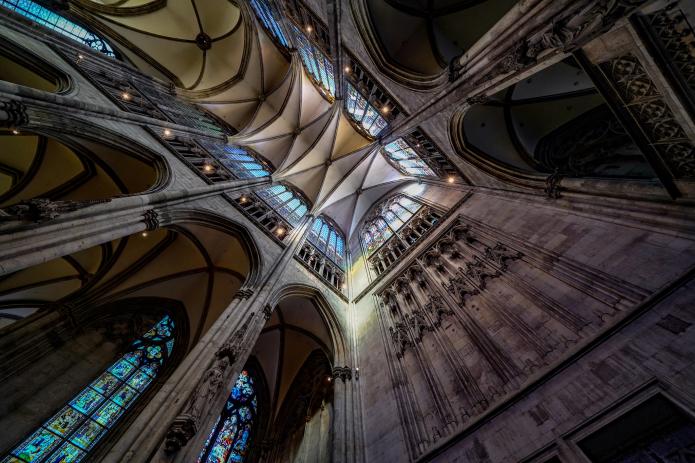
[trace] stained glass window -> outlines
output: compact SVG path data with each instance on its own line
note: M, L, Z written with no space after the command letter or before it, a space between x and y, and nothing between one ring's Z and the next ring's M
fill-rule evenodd
M277 212L294 227L297 227L308 211L306 203L293 191L283 185L275 185L266 189L257 191L256 194L260 197L273 209Z
M325 255L341 268L344 268L345 254L345 243L344 236L334 224L323 217L317 217L314 221L308 235L308 240Z
M387 121L381 116L376 108L370 104L354 86L346 82L347 94L347 98L345 104L346 109L351 118L356 122L369 134L375 138L387 125Z
M237 177L241 179L250 178L266 177L271 175L270 169L265 161L260 160L252 153L248 150L240 146L234 145L229 145L225 143L201 140L201 145Z
M421 158L416 152L402 137L392 142L382 148L382 153L396 165L402 173L409 175L420 176L436 176L434 172Z
M245 369L240 374L235 384L219 418L209 434L197 462L202 463L239 463L244 462L247 456L253 428L257 413L257 404L256 393L253 380Z
M299 53L305 68L321 88L332 98L335 94L334 68L331 62L327 56L309 39L294 25L291 25L295 37Z
M165 353L160 346L173 341L173 332L174 324L169 316L165 316L140 338L131 344L129 351L114 362L96 379L79 393L41 427L17 446L3 459L1 463L74 463L82 461L94 447L109 431L138 397L151 383L164 363L169 358L170 350Z
M379 205L366 223L363 228L362 235L363 243L369 255L383 244L407 222L420 209L422 205L403 195L398 195L383 202Z
M259 19L260 19L264 26L283 46L288 47L288 42L282 29L278 18L278 14L274 6L266 0L251 0L250 3Z
M0 5L18 13L41 25L57 32L69 38L85 45L110 57L115 57L114 52L110 45L97 35L31 0L0 0Z

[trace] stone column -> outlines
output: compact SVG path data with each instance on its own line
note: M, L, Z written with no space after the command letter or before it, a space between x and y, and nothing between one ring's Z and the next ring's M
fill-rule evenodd
M340 463L352 461L351 455L353 454L348 441L348 430L352 416L351 409L348 408L351 403L348 397L349 385L347 384L352 378L352 369L346 366L341 367L334 367L332 372L333 386L333 413L332 446L333 450L332 459L332 463Z

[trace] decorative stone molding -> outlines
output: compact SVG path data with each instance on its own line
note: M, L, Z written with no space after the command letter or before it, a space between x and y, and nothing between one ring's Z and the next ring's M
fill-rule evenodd
M155 230L160 227L160 217L158 212L153 209L145 211L143 218L143 222L145 223L147 231L151 231Z
M695 178L695 144L689 138L680 124L675 117L664 96L653 81L640 61L635 55L629 53L614 58L600 65L601 69L621 99L624 106L668 167L674 177L679 178Z
M26 110L26 106L18 101L10 100L8 101L0 101L0 127L19 127L27 124L29 120Z
M547 177L545 181L545 187L543 191L548 198L553 199L559 199L561 195L561 191L560 182L565 177L556 170L556 171Z
M272 308L271 306L266 304L263 308L263 315L265 320L268 321L272 316Z
M36 198L20 202L15 205L0 209L0 221L19 221L26 222L41 223L53 220L57 218L62 214L71 212L97 204L106 203L112 200L108 199L75 201L53 201L49 199L40 198Z
M244 348L243 343L250 321L254 317L252 312L245 322L234 334L230 340L226 342L216 351L214 362L205 372L180 413L173 421L166 435L164 446L166 452L170 454L178 452L196 434L200 419L217 396L225 381L227 370L233 365Z
M335 381L335 379L340 379L344 382L352 379L352 370L347 365L342 367L334 367L332 371L332 377Z
M523 70L537 63L541 56L554 52L571 52L598 35L611 28L617 20L632 13L635 9L648 2L645 0L595 0L587 2L577 2L578 7L569 9L551 21L547 21L542 29L534 32L527 38L519 42L501 56L494 68L478 81L487 81L502 75ZM461 69L453 66L454 80L460 76Z

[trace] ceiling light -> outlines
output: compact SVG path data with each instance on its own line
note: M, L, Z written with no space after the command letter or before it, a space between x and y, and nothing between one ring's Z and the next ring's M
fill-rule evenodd
M450 183L454 183L455 181L455 180L454 176L449 176L447 180L449 184Z
M147 231L143 231L141 234L142 237L147 237L148 235Z
M209 164L205 164L203 167L204 171L207 172L212 172L213 170L213 166Z
M344 69L344 70L346 73L350 73L351 72L351 68L348 66L347 65Z
M163 130L165 131L163 132L165 137L168 137L172 135L172 133L170 129L167 128Z
M245 203L247 199L245 196L241 196L240 201L241 203Z
M282 227L281 227L276 230L276 233L281 236L282 235L285 233L285 229Z
M127 101L131 99L131 95L127 92L123 92L122 95L122 99Z
M310 33L314 30L313 29L311 25L307 25L305 28L306 32Z
M12 129L11 132L13 135L19 135L20 133L21 132L17 129Z
M384 108L383 106L381 110L382 112L383 113L387 113L391 110L390 109L388 106L384 106Z

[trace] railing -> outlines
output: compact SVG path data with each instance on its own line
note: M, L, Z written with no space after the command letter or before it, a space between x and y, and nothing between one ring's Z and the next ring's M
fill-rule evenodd
M240 196L234 200L234 204L249 218L270 236L277 241L281 243L292 229L293 227L259 197L253 193Z
M296 256L310 269L325 282L330 286L342 294L345 282L345 273L338 265L334 263L327 257L309 241L305 241Z

